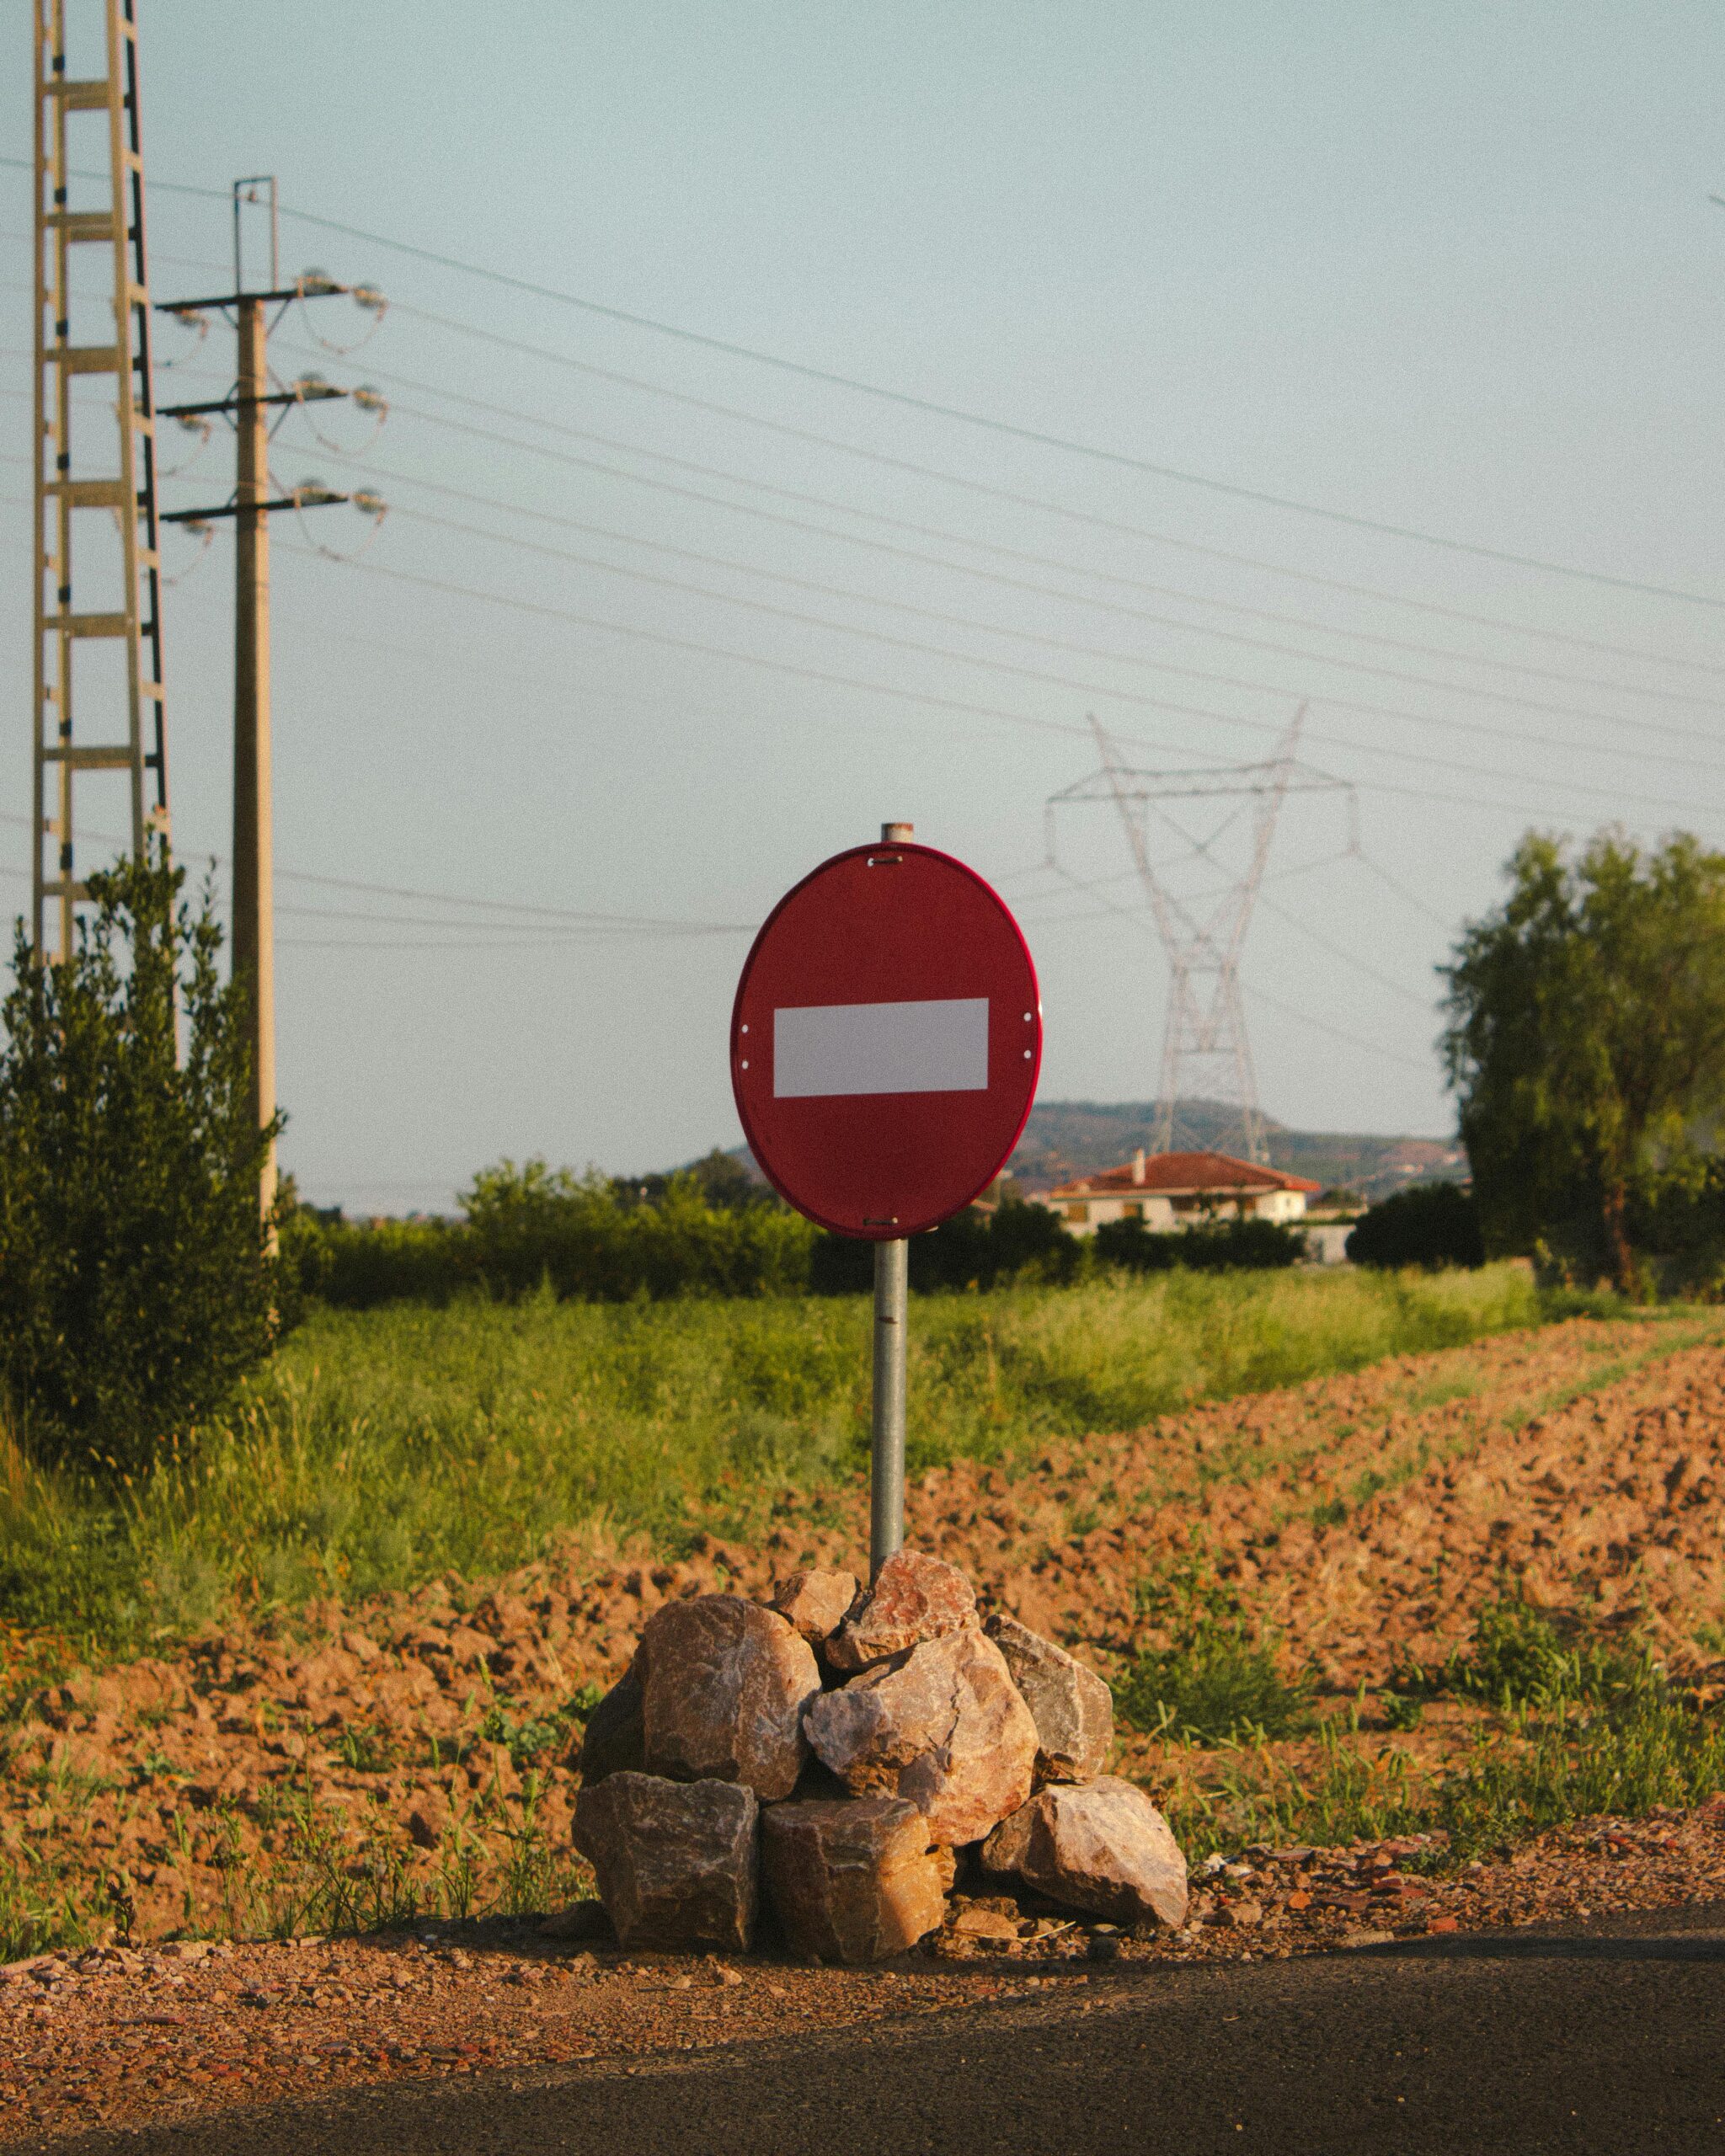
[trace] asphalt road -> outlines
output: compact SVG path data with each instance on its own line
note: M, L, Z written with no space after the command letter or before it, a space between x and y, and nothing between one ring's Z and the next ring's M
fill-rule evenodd
M1279 2156L1373 2156L1383 2152L1647 2156L1668 2150L1725 2156L1725 1908L1548 1930L1450 1937L1247 1967L1096 1972L1090 2000L1015 2001L800 2041L776 2040L697 2059L648 2060L631 2075L611 2066L404 2085L173 2128L92 2134L50 2143L57 2156L888 2156L1007 2152L1017 2156L1269 2151Z

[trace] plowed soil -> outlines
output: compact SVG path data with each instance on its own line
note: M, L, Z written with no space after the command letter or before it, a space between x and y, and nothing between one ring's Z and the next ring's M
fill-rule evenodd
M860 1565L868 1529L862 1492L785 1492L759 1548L704 1539L677 1561L597 1565L574 1551L490 1584L451 1579L356 1609L317 1608L274 1630L238 1625L152 1659L77 1673L37 1693L0 1739L0 1918L39 1910L110 1946L36 1961L0 1985L0 2134L214 2100L222 2088L280 2091L350 2074L469 2071L487 2061L704 2044L807 2016L842 2020L974 1996L978 1984L1080 1980L1092 1958L1278 1952L1402 1931L1665 1903L1725 1892L1725 1838L1717 1809L1552 1836L1513 1863L1429 1881L1413 1842L1332 1852L1258 1850L1195 1882L1194 1924L1172 1938L1124 1942L1091 1925L1023 1925L981 1899L919 1961L891 1975L750 1967L734 1983L711 1961L628 1961L604 1945L542 1937L538 1916L566 1903L579 1881L567 1838L575 1778L560 1761L582 1690L617 1673L644 1618L668 1597L719 1586L761 1593L775 1575L814 1560ZM1706 1684L1725 1626L1725 1347L1677 1344L1669 1325L1582 1321L1197 1411L1130 1434L1078 1438L991 1469L962 1464L929 1474L910 1493L908 1539L963 1566L984 1594L1107 1669L1146 1637L1140 1589L1197 1551L1338 1695L1381 1685L1409 1657L1431 1663L1466 1641L1480 1606L1503 1591L1648 1638L1673 1667ZM393 1919L385 1942L223 1946L201 1956L162 1946L174 1934L258 1934ZM1466 1737L1461 1712L1423 1732L1429 1748ZM1146 1773L1155 1748L1127 1737L1119 1765ZM450 1925L487 1906L533 1915Z

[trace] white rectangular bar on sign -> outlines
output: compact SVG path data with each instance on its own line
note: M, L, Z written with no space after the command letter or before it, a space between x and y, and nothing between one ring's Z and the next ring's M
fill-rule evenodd
M774 1097L782 1098L985 1090L988 1086L988 998L982 997L775 1008L773 1014Z

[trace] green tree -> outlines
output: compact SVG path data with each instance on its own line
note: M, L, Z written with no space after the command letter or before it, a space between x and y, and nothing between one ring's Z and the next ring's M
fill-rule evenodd
M1574 857L1562 841L1530 833L1509 863L1509 895L1499 910L1467 927L1445 972L1450 1023L1441 1043L1472 1169L1485 1243L1495 1253L1546 1248L1605 1267L1622 1289L1637 1284L1631 1209L1705 1177L1725 1090L1725 858L1681 834L1653 851L1604 832Z
M220 934L207 893L196 915L181 897L184 875L158 854L88 878L93 905L67 962L38 967L19 923L0 1053L0 1407L31 1454L119 1474L147 1467L162 1440L219 1406L239 1376L268 1354L280 1326L279 1270L258 1204L259 1177L269 1138L251 1119L247 994L219 977Z

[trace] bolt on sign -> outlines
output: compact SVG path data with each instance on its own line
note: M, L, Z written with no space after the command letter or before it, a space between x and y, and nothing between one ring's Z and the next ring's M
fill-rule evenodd
M1004 902L975 871L936 849L901 841L849 849L818 867L780 901L757 936L737 989L731 1035L732 1081L743 1128L762 1171L787 1202L830 1230L868 1240L903 1239L955 1214L987 1187L1008 1159L1027 1120L1039 1070L1043 1029L1035 970L1023 936Z

